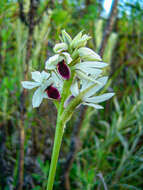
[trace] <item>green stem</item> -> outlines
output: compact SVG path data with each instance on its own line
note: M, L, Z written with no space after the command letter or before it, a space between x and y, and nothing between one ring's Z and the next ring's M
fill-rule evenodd
M64 85L63 89L61 102L58 108L58 112L56 128L54 143L54 145L53 149L51 162L50 167L49 175L48 179L47 190L51 190L53 189L53 185L55 177L56 170L59 154L60 149L62 141L62 139L64 131L64 126L66 122L66 120L62 120L61 117L62 114L64 110L64 102L67 97L68 93L69 93L69 89L71 85L73 75L69 81L65 81L64 84Z
M90 87L85 90L79 94L76 98L71 101L68 106L64 109L63 104L64 106L64 102L67 97L68 92L69 88L70 87L69 82L65 82L64 87L65 87L63 92L62 94L63 96L60 104L58 110L57 122L56 127L56 131L55 135L54 144L52 155L51 163L50 168L49 175L48 179L47 190L52 190L53 188L54 181L55 177L56 170L59 154L60 149L62 141L63 134L64 132L64 128L66 123L71 117L73 112L78 105L80 105L82 98L87 91L91 89L95 86L95 84L90 86Z
M52 190L53 188L54 181L55 177L56 170L58 158L59 157L59 153L61 145L63 135L64 131L64 124L61 120L59 116L57 119L57 121L56 130L54 144L52 155L51 163L50 168L49 175L48 179L47 190Z

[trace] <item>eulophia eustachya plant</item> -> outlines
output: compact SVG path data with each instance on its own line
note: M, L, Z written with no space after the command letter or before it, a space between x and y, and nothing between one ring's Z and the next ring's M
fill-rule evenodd
M49 178L48 179L48 184L47 189L50 190L52 189L56 167L59 151L66 122L70 119L75 108L82 104L90 106L96 109L102 109L103 107L97 103L102 102L112 97L115 93L107 93L100 95L99 94L100 91L107 82L108 78L107 76L102 76L103 68L107 66L107 63L102 62L101 57L91 49L86 47L87 42L91 37L81 32L72 39L68 33L63 29L61 38L61 43L56 44L54 47L54 51L56 54L48 59L45 64L45 71L40 72L38 71L32 72L32 79L35 81L23 81L22 84L24 88L29 89L37 88L33 96L32 103L33 107L39 107L43 99L46 98L53 100L57 108L58 115L57 116L57 122L55 139Z
M107 63L101 62L101 57L96 53L92 50L84 46L90 38L87 34L82 35L82 31L72 40L70 36L64 31L62 31L62 35L61 39L62 43L56 44L53 51L57 54L48 59L45 64L45 68L48 72L42 71L41 73L38 71L32 72L32 79L35 80L31 82L29 81L23 81L22 84L24 88L28 89L32 89L38 87L33 96L32 103L33 107L39 107L43 99L43 98L47 98L60 101L62 92L63 91L67 90L63 88L65 80L71 80L70 83L71 84L70 89L70 93L68 92L69 97L68 99L69 101L71 96L73 98L79 95L80 93L85 92L81 95L81 99L80 103L86 105L91 106L97 109L100 109L104 107L96 104L106 100L112 97L114 93L107 93L97 96L96 94L106 83L108 79L108 76L101 77L102 69L107 66Z

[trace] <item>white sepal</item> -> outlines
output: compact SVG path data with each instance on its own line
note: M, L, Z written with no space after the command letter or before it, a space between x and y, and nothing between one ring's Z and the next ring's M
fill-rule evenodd
M82 66L79 68L77 69L85 73L86 74L87 72L87 76L89 73L91 75L95 75L99 76L102 72L102 70L94 68L86 67L87 66Z
M115 93L106 93L102 95L89 98L85 98L87 99L84 101L91 103L99 103L107 100L111 98L114 94Z
M50 74L44 71L42 71L41 74L41 79L44 80L44 79L47 80L50 76Z
M96 91L97 92L107 83L108 77L102 77L97 80L102 84L98 84L90 90L84 95L84 99L88 98L86 97L91 97L91 96L95 95Z
M70 90L71 90L72 95L76 97L79 93L78 83L76 82L74 82L71 86Z
M39 87L34 93L32 100L33 109L34 108L39 107L43 99L43 92L41 88Z
M108 66L108 64L103 62L90 61L86 61L88 62L84 62L78 63L74 66L77 68L84 67L97 68L103 68L107 66Z
M23 88L28 89L32 89L36 87L40 86L40 83L36 82L24 81L20 82L22 83Z
M31 72L32 76L32 79L36 81L37 82L41 82L41 73L38 71L34 71L36 72Z

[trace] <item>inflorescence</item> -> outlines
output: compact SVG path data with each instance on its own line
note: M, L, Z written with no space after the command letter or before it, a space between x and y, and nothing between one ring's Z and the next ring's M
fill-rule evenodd
M38 71L32 72L32 79L35 81L23 81L22 84L24 88L29 89L37 88L33 95L32 102L33 107L39 107L43 99L47 98L55 100L60 101L64 83L66 80L70 80L72 76L72 81L70 89L71 94L70 94L65 102L65 106L67 104L68 100L72 99L79 95L80 93L85 92L83 96L82 95L82 100L81 104L87 105L99 109L104 108L97 103L102 102L112 97L115 93L107 93L100 95L96 95L103 87L107 83L108 77L102 75L103 68L109 64L103 62L99 55L89 48L85 47L87 42L91 37L81 32L72 39L68 33L64 30L63 32L62 30L61 43L55 44L54 51L56 54L48 59L45 64L45 69L48 72L42 71L41 73Z

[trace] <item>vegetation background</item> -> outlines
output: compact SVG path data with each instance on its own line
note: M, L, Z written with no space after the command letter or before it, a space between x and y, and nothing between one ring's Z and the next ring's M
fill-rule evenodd
M22 90L21 81L25 79L30 79L30 72L36 70L43 70L46 59L53 54L52 46L59 41L59 36L63 28L73 37L82 30L93 37L88 43L88 47L92 48L102 56L104 61L109 63L109 68L104 72L111 76L106 88L108 91L113 90L116 94L116 96L104 104L105 109L98 111L90 108L82 107L77 109L72 119L66 128L62 145L54 187L54 190L135 190L143 190L143 78L143 0L113 0L109 15L106 14L103 6L105 2L102 0L11 0L1 0L0 3L0 190L44 190L48 179L48 174L54 137L56 117L56 110L53 104L49 101L44 101L39 109L32 109L31 102L32 93L28 93Z

